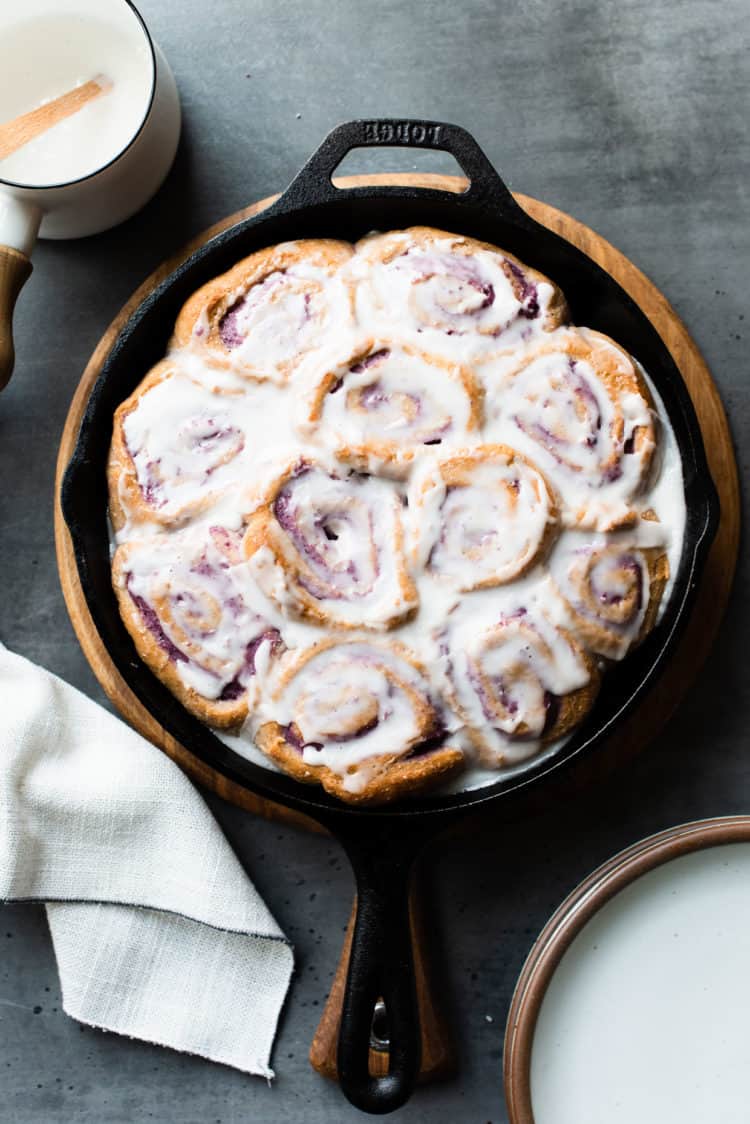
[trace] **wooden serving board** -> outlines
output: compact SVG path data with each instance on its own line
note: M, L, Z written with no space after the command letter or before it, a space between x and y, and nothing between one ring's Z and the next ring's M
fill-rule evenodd
M579 786L600 777L644 747L656 736L693 682L711 648L728 601L738 553L740 513L737 471L728 424L715 384L693 340L663 295L628 259L588 227L551 206L522 195L515 197L531 216L575 244L611 274L646 313L668 347L688 387L699 418L711 470L721 501L721 523L702 578L699 594L679 648L660 677L658 691L653 691L610 740L605 754L594 755L564 783ZM139 303L189 254L220 231L263 210L275 200L274 196L249 206L208 229L146 279L109 326L88 363L72 401L61 440L56 475L55 538L61 584L73 627L97 679L124 719L177 762L194 780L248 811L318 832L323 829L309 818L254 795L215 772L169 735L138 701L117 672L94 627L81 589L70 540L59 504L61 480L73 450L90 391L119 332ZM422 1079L449 1072L453 1060L450 1042L439 1008L433 1001L425 939L415 940L415 973L422 1030ZM355 906L339 967L311 1051L311 1063L323 1074L335 1078L338 1029ZM467 183L455 176L400 174L348 177L333 181L343 187L373 184L391 184L439 188L460 193ZM420 906L412 893L412 921L415 937L424 932ZM371 1052L371 1071L382 1073L387 1069L387 1054Z

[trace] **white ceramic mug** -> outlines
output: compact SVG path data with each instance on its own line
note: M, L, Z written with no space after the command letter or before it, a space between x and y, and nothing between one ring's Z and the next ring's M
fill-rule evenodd
M92 54L86 79L127 62L128 97L132 89L137 117L128 125L127 114L117 119L121 134L109 127L106 134L113 147L107 158L98 165L60 149L61 132L49 142L42 137L30 143L47 147L46 166L42 175L39 157L27 165L33 168L38 182L13 180L3 167L9 161L0 161L0 389L9 380L13 364L11 317L17 295L31 271L29 256L37 236L60 240L98 233L128 219L150 199L166 177L175 155L182 121L175 79L165 59L130 0L25 0L24 5L3 5L0 9L0 51L15 38L29 47L25 67L40 67L46 75L62 53L54 40L65 35L67 27L79 53L90 40ZM6 85L0 97L0 122L36 105L24 105L25 70L11 58L2 77ZM92 153L105 133L91 131ZM55 176L55 158L64 171L60 181ZM14 83L8 65L16 71ZM105 57L114 50L118 58ZM121 106L123 87L118 87Z

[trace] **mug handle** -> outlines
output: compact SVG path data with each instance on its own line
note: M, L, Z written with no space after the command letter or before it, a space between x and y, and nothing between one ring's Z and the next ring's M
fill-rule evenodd
M18 294L32 271L30 256L43 214L36 204L0 192L0 391L6 386L13 371L15 356L12 326L13 314Z

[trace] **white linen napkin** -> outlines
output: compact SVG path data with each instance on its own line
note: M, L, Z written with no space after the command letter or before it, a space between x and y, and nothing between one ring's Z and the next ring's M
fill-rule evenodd
M45 902L60 975L64 1011L81 1022L208 1058L271 1079L270 1055L279 1015L294 967L291 947L246 875L196 789L173 762L120 721L56 677L0 646L0 900Z

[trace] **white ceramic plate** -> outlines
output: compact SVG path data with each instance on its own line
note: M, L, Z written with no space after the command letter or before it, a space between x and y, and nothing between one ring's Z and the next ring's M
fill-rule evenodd
M519 980L506 1036L506 1087L512 1124L696 1124L747 1124L750 1120L750 818L738 817L687 825L638 844L597 871L568 898L541 935Z

